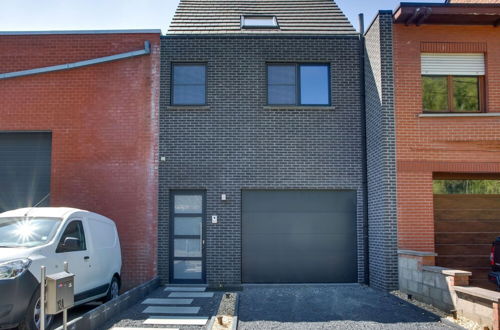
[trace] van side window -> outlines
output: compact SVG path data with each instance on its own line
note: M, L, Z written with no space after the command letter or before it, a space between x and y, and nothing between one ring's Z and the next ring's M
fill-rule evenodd
M73 221L68 224L63 234L56 250L56 253L60 253L86 250L86 245L84 232L83 225L81 221Z

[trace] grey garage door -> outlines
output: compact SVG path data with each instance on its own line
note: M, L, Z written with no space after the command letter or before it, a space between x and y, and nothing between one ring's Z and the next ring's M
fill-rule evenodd
M356 205L356 192L352 191L242 191L242 282L247 283L342 283L357 282Z
M51 133L0 133L0 212L12 209L34 205L44 198L50 191L51 146ZM49 203L48 198L39 206L45 206Z

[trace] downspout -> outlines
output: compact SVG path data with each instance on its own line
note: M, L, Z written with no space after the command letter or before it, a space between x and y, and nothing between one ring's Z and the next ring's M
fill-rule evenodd
M0 79L7 79L20 77L51 72L73 69L97 64L120 60L140 56L147 55L151 53L151 47L149 41L144 41L144 49L133 51L97 58L76 62L57 65L13 72L4 73L0 73Z
M369 250L369 236L368 229L369 231L368 210L368 184L367 151L366 105L365 96L365 43L364 15L359 13L359 35L360 41L359 45L360 59L360 99L361 109L362 143L362 178L363 200L363 224L362 228L363 234L364 264L364 283L370 286Z

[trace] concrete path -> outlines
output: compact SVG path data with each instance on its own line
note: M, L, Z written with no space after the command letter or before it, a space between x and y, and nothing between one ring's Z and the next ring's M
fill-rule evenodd
M205 292L207 287L176 287L170 286L168 287L162 287L153 292L143 300L109 322L103 329L136 330L141 330L145 328L153 328L187 330L200 330L204 329L211 317L216 313L223 293Z
M299 330L316 329L454 329L440 322L439 317L397 298L395 296L360 285L280 285L274 286L246 285L240 295L239 316L239 330L261 329L295 329Z

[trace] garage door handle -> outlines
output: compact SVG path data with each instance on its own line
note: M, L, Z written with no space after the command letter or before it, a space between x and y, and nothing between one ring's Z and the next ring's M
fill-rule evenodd
M84 260L88 260L91 258L89 256L85 256L84 259Z

